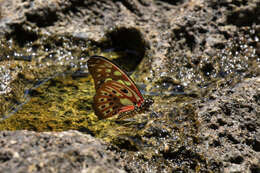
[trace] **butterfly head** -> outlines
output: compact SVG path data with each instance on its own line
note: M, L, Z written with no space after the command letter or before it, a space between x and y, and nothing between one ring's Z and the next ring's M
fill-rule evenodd
M151 98L146 98L142 103L140 107L140 109L145 111L148 110L150 106L154 103L154 100Z

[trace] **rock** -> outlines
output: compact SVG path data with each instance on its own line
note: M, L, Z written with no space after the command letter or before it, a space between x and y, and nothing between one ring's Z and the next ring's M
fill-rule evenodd
M125 172L120 163L116 154L108 150L108 146L103 142L88 135L84 135L76 131L71 131L56 133L45 132L43 133L39 133L28 131L0 131L0 169L2 173L13 172L65 172L108 172L115 173L113 172L121 173Z
M260 163L260 85L260 77L248 79L234 87L215 93L216 97L212 100L204 103L202 108L198 111L198 118L201 124L199 133L201 144L197 146L209 160L213 159L222 163L224 172L254 172L254 170L260 169L259 165Z

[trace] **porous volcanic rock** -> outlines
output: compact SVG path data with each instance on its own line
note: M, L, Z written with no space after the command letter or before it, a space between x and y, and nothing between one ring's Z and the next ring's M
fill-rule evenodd
M213 159L222 163L224 173L225 172L260 172L260 158L260 77L256 78L248 79L232 88L227 89L211 94L210 100L202 104L197 116L201 124L199 132L201 143L198 147L209 160Z
M108 172L112 173L116 172L121 173L125 172L122 168L116 154L107 150L107 145L103 142L88 135L82 134L76 131L70 131L58 133L50 133L46 132L42 133L38 133L29 131L0 131L0 169L2 173L13 172L25 172L29 173L38 172L75 172Z

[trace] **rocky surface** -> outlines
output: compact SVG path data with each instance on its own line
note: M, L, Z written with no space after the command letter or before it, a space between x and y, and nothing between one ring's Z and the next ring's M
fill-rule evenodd
M3 131L0 134L0 145L1 149L0 154L0 168L1 172L29 172L76 172L109 172L113 173L116 172L121 173L125 172L120 163L117 156L114 153L107 150L107 145L103 142L88 135L74 131L70 131L58 133L38 133L27 131L17 131L13 132Z
M257 78L249 79L239 84L233 88L231 88L212 94L210 100L202 104L198 114L199 120L201 125L199 132L201 143L199 146L200 150L204 153L207 158L221 161L221 166L224 172L241 172L259 172L260 156L259 154L260 150L260 97L260 77Z
M0 130L17 130L26 129L38 131L60 131L73 129L89 134L111 143L109 149L100 141L74 131L57 133L37 133L24 131L8 132L1 132L0 145L8 146L6 150L0 151L0 166L5 172L14 169L21 170L58 172L63 170L88 171L103 170L111 167L111 171L142 172L239 172L260 173L260 143L259 102L260 46L259 42L260 32L260 0L225 0L221 1L185 0L170 1L164 0L136 0L110 1L104 0L96 1L66 0L44 1L0 0L0 119ZM88 72L85 62L88 56L93 54L104 55L109 58L119 57L116 61L130 71L135 71L133 76L137 84L141 83L145 94L154 97L153 112L146 113L126 122L98 121L91 109L91 99L94 92L91 88L93 84L87 76ZM56 77L62 73L74 74L68 77ZM11 116L7 116L11 111L18 112ZM28 94L32 99L26 103ZM23 103L21 111L16 110ZM65 142L74 139L78 141L72 142ZM88 142L90 138L96 142ZM39 152L40 157L33 154ZM27 154L22 148L27 148ZM96 154L102 152L106 155Z

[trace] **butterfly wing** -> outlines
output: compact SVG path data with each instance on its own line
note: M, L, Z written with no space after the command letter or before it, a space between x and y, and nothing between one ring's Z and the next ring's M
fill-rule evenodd
M88 65L89 71L94 79L96 94L94 97L94 103L93 105L96 115L101 118L105 118L110 117L118 113L133 110L135 106L140 106L144 100L142 95L134 83L128 75L121 69L116 65L109 60L103 57L97 56L92 56L88 61Z
M131 89L131 88L124 85L116 81L109 81L105 83L97 90L95 97L94 95L94 102L93 107L97 116L102 119L110 117L122 112L130 111L135 109L135 107L140 99L136 92Z

